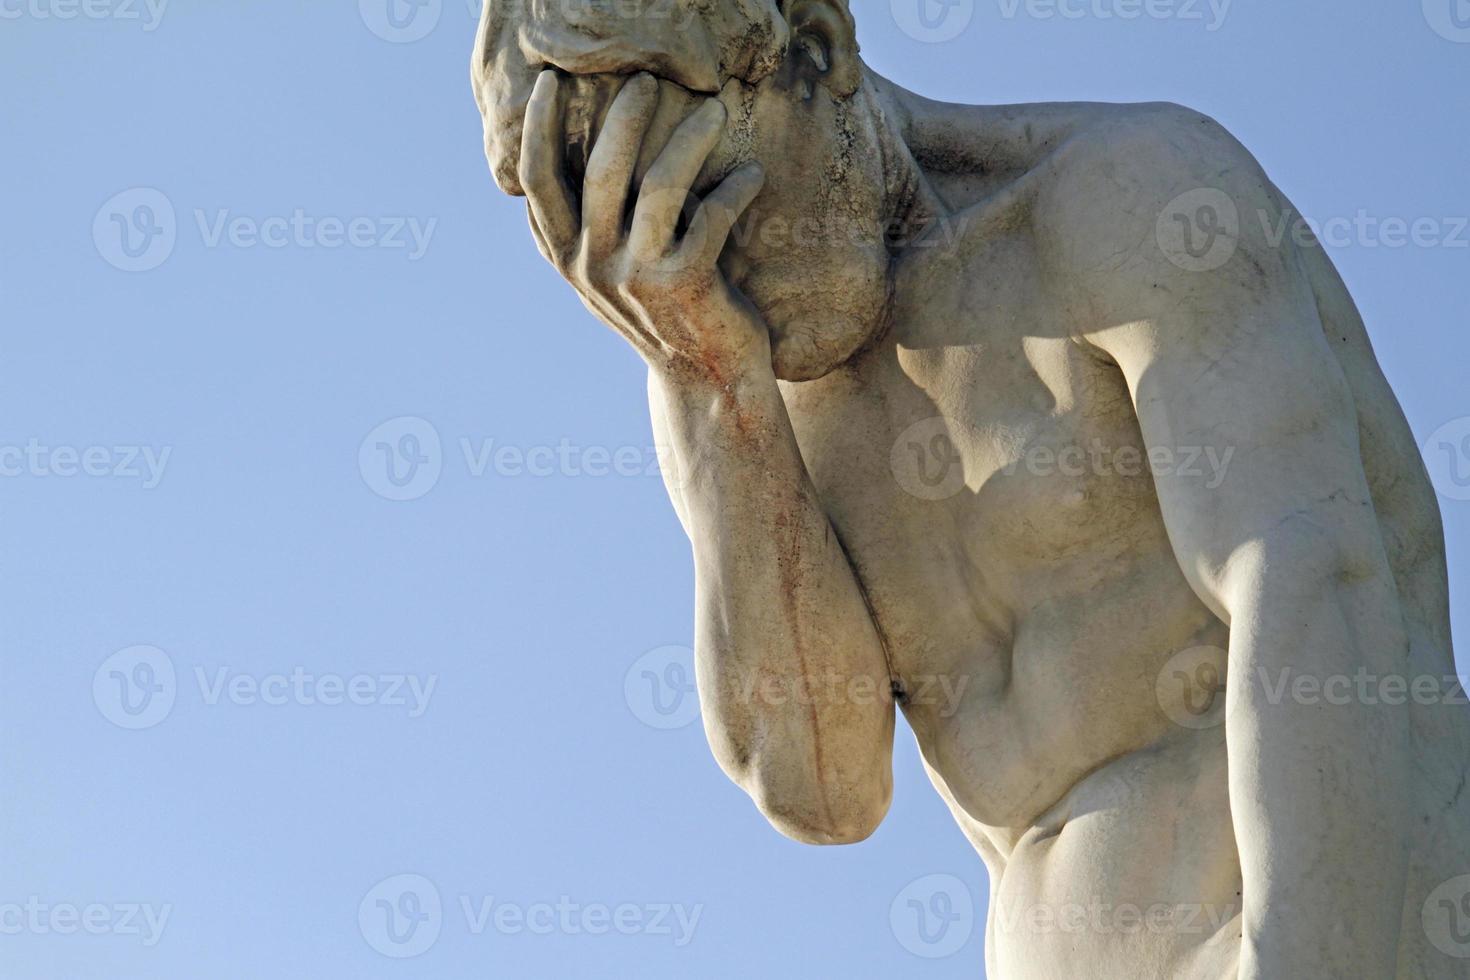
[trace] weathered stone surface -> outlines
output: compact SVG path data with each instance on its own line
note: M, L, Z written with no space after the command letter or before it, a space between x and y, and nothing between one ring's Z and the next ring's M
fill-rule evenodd
M1348 292L1319 246L1272 234L1292 207L1245 149L1211 119L1175 105L946 106L914 96L865 69L843 0L668 0L603 4L488 1L473 70L493 172L505 191L526 194L536 243L597 315L648 361L654 424L678 471L668 490L695 550L698 673L705 726L715 758L781 832L812 844L863 840L888 809L895 702L915 729L933 781L991 871L990 976L1008 978L1451 978L1470 974L1470 845L1465 788L1470 732L1452 661L1442 527L1417 449Z

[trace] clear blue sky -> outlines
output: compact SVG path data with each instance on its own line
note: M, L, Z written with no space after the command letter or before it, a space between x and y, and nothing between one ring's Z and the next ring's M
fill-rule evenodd
M487 174L466 72L475 21L463 0L435 0L418 21L391 20L372 2L175 2L162 9L114 0L0 0L0 298L0 467L0 957L8 979L880 976L975 977L981 973L985 873L927 783L907 729L899 731L893 812L873 840L854 848L807 849L781 839L722 775L672 692L651 703L643 670L677 683L678 648L691 641L692 581L687 545L656 479L643 475L650 436L639 361L591 317L533 250L520 201L501 197ZM1470 210L1470 4L1448 0L1154 3L1155 16L1120 19L1128 0L1070 0L1065 17L1044 4L990 0L930 11L944 40L928 41L910 0L857 8L864 53L876 68L921 93L959 101L1174 100L1208 111L1239 135L1310 218L1431 220L1434 239L1392 248L1378 232L1353 232L1333 249L1419 438L1469 435ZM904 924L911 882L931 874L961 879L945 940L929 945ZM1459 636L1470 635L1470 502L1443 497ZM1470 456L1436 448L1436 470L1449 493L1470 470ZM380 442L400 465L389 480Z

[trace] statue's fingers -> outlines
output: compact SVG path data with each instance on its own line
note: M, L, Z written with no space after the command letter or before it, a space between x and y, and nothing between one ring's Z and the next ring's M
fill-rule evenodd
M521 149L519 177L526 194L535 223L553 262L559 266L576 244L578 225L562 166L564 138L562 121L558 106L558 79L555 71L545 70L538 77L527 107Z
M685 234L683 248L712 261L717 258L724 247L732 228L764 188L765 173L761 163L753 161L742 166L732 173L706 196Z
M621 238L622 223L635 165L658 98L658 85L652 75L640 73L625 83L614 100L589 158L583 189L582 224L587 236L587 248L595 255L607 254Z
M659 349L660 343L650 332L639 324L637 317L616 304L613 297L585 292L579 287L573 289L583 304L595 317L627 339L641 354L650 355ZM556 262L535 219L528 206L529 225L539 251L550 262Z
M722 133L727 113L718 99L711 98L680 125L645 177L640 189L630 240L633 255L645 259L660 257L669 246L680 214L686 203L690 187Z

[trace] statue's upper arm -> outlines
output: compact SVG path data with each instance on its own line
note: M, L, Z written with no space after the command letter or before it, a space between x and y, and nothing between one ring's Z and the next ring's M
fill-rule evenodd
M1067 284L1069 308L1079 313L1074 337L1116 363L1128 385L1147 449L1176 462L1194 453L1212 453L1225 470L1216 483L1208 466L1195 473L1154 471L1159 501L1181 567L1203 600L1229 621L1229 569L1242 554L1267 546L1308 571L1380 564L1381 542L1357 440L1357 416L1347 379L1324 335L1305 264L1291 238L1273 239L1284 202L1251 156L1216 124L1181 109L1169 109L1118 127L1079 147L1038 204L1038 245L1054 281Z

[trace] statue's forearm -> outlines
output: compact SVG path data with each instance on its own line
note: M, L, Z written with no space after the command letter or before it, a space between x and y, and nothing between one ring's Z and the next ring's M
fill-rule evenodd
M707 732L718 761L781 830L799 839L822 843L859 839L875 827L888 806L893 709L884 657L858 585L807 478L774 378L769 328L756 308L729 284L718 263L734 223L764 188L764 170L755 160L743 163L705 193L680 234L680 220L699 174L723 135L729 112L719 99L705 99L679 123L640 178L637 165L658 105L659 86L644 73L621 84L586 164L580 202L571 195L564 164L566 142L559 74L542 70L527 102L519 171L541 250L595 314L619 332L643 357L659 382L685 374L677 383L654 384L654 409L679 480L670 481L671 494L694 544L698 600L698 671ZM624 221L636 178L637 194L629 223Z
M696 568L698 672L707 733L719 763L784 834L813 843L845 842L866 837L886 813L891 787L890 761L893 720L889 674L880 642L855 576L806 473L776 382L768 370L756 369L724 385L653 382L652 391L679 477L672 491L692 541Z

